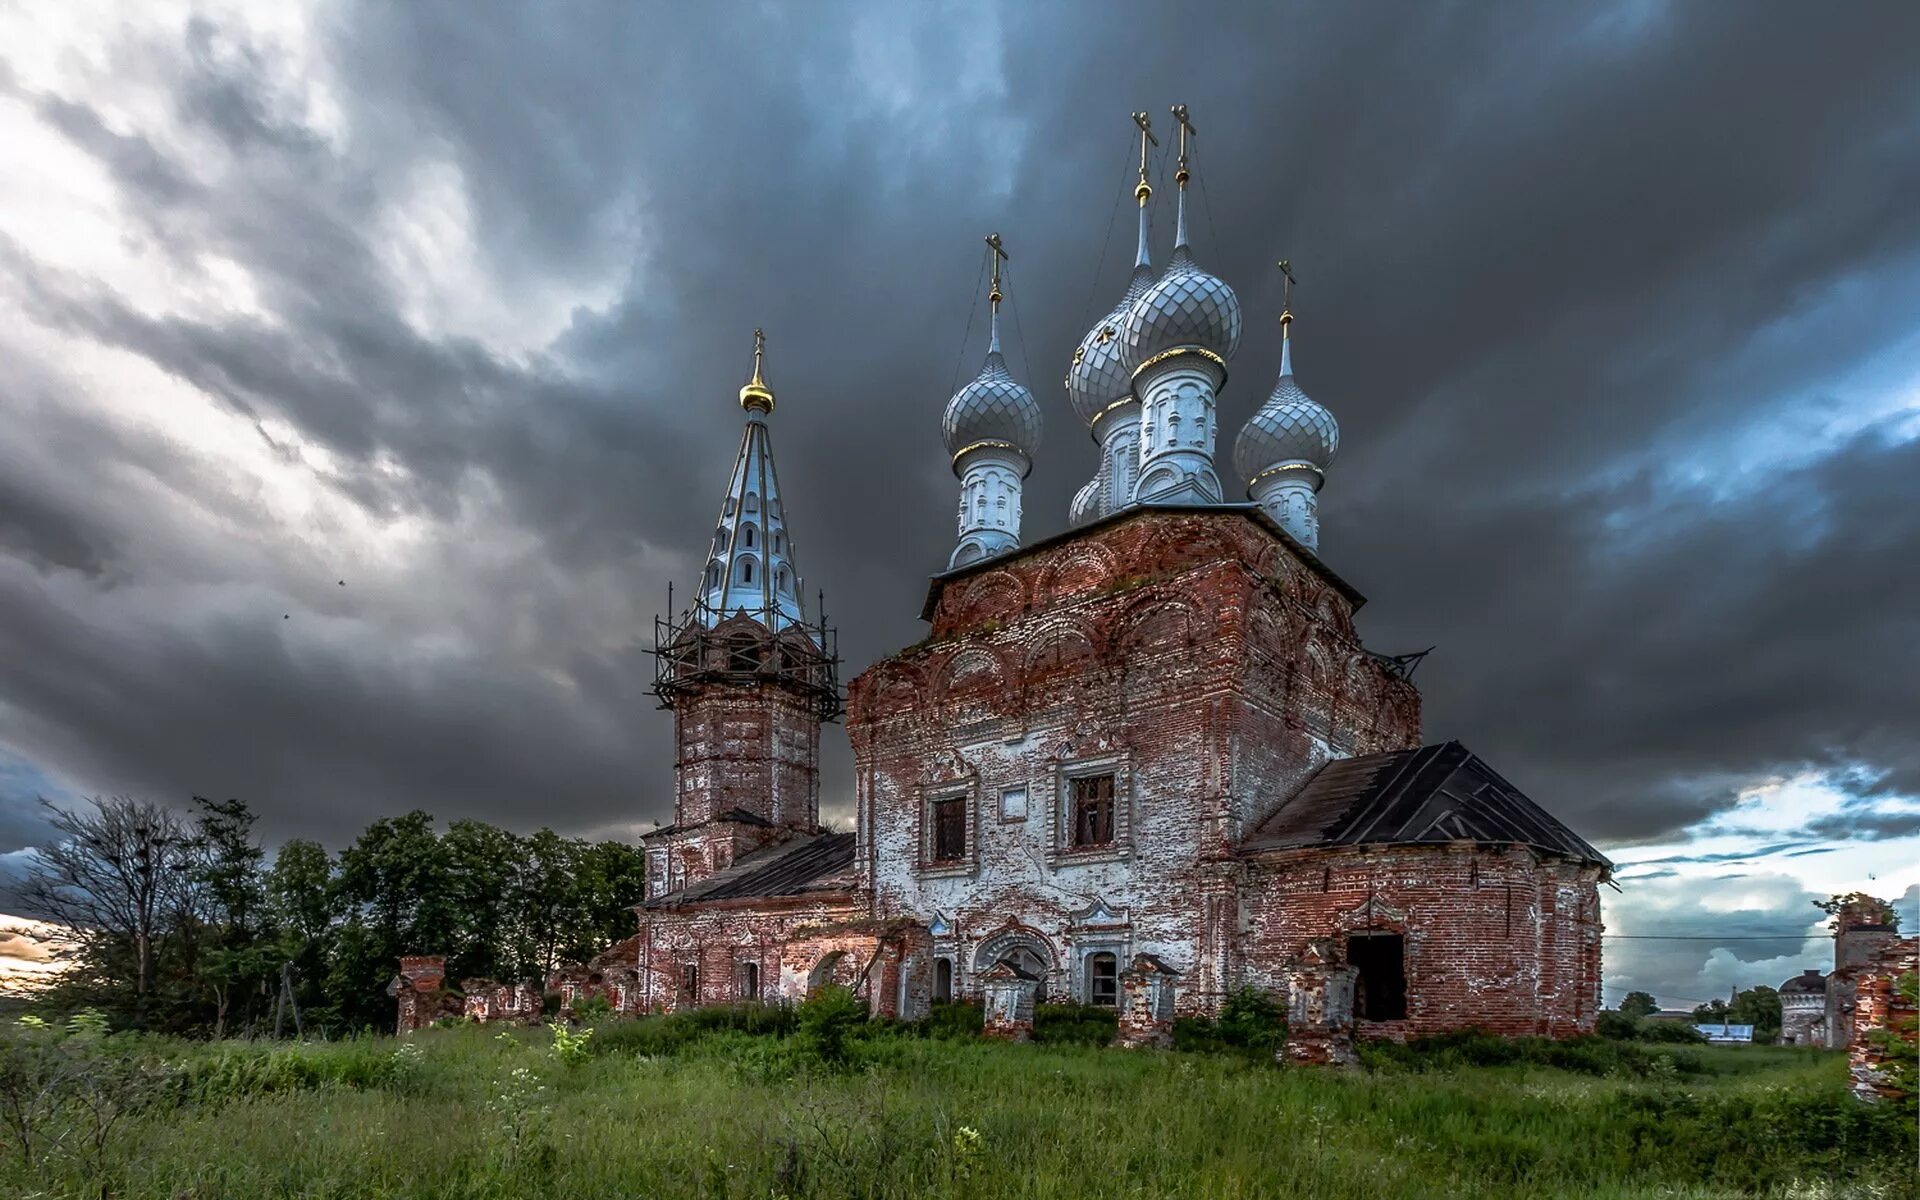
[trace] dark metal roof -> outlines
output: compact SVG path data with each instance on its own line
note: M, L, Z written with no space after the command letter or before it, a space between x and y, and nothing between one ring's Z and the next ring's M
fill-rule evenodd
M1248 851L1318 846L1382 844L1432 844L1463 840L1491 844L1518 844L1611 868L1609 859L1526 796L1456 740L1419 749L1332 760L1323 766L1297 795L1285 803L1247 838L1242 848Z
M672 835L702 828L707 825L719 822L735 822L763 827L772 827L774 823L741 807L734 807L718 814L707 820L686 826L670 825L654 829L642 834L642 840Z
M699 902L760 897L785 897L832 889L842 881L835 878L853 868L856 840L853 833L824 833L800 836L747 854L716 874L675 892L646 901L641 907L661 908Z
M1348 600L1355 613L1366 603L1365 596L1329 568L1312 549L1307 548L1267 515L1256 503L1239 503L1200 504L1149 503L1126 507L1082 526L1071 528L1023 546L932 576L921 616L922 621L931 621L940 594L950 582L987 569L1004 565L1010 561L1140 515L1152 513L1211 514L1235 514L1252 520L1293 550L1302 562Z
M1819 970L1810 968L1804 970L1802 974L1784 982L1778 990L1781 994L1794 993L1824 993L1827 989L1827 979Z

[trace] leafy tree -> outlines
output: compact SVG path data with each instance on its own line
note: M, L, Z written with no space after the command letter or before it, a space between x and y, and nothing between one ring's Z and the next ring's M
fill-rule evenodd
M1769 1044L1778 1035L1781 1025L1781 1007L1778 992L1774 988L1762 985L1736 993L1731 1003L1717 1000L1697 1007L1692 1011L1697 1022L1713 1024L1743 1024L1753 1026L1752 1041Z
M293 1001L314 1021L324 1024L338 1016L324 987L335 943L336 897L331 885L332 863L326 849L317 842L295 838L282 844L266 877L265 889L277 946L276 977L270 982L277 1010L279 980L277 973L291 963Z
M440 840L454 914L447 946L449 976L455 979L474 976L514 978L520 974L509 938L518 905L519 865L523 855L522 840L506 830L476 820L454 821Z
M244 802L233 798L222 803L195 796L200 813L188 842L194 905L186 931L197 936L184 945L191 952L182 965L183 974L197 987L191 989L211 996L214 1006L213 1036L225 1036L230 1016L257 1017L264 1006L268 978L276 976L281 958L268 925L270 914L263 865L266 853L253 837L255 816Z
M332 889L343 916L326 985L343 1020L352 1026L379 1027L392 1022L391 1004L383 991L401 956L442 950L455 910L444 857L430 814L416 810L400 817L377 819L340 855Z
M1636 1019L1650 1015L1658 1011L1659 1005L1652 995L1643 991L1631 991L1621 1002L1617 1011L1623 1016Z

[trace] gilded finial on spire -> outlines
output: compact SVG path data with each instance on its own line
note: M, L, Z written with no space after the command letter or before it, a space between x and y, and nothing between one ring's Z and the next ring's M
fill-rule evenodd
M762 329L756 328L754 332L754 349L753 372L750 382L739 390L739 401L744 410L769 413L773 410L775 397L772 389L763 381L764 333Z
M1187 108L1184 104L1172 106L1171 112L1179 128L1178 157L1178 169L1175 177L1176 183L1184 186L1189 179L1188 166L1188 139L1190 135L1197 135L1197 130L1189 121Z
M1137 202L1142 208L1146 205L1152 194L1152 189L1148 181L1149 161L1149 144L1155 147L1159 144L1151 129L1150 115L1145 110L1132 113L1132 118L1139 128L1141 137L1140 144L1139 179L1135 192Z
M1276 264L1284 277L1283 294L1283 310L1279 318L1282 327L1283 341L1289 336L1290 325L1294 319L1290 309L1291 292L1297 281L1292 272L1290 260L1284 258Z

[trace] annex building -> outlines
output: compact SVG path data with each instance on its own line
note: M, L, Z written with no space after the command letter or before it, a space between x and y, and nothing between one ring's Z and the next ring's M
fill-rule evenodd
M1462 744L1423 742L1420 698L1403 661L1369 651L1353 627L1364 597L1320 556L1317 500L1338 446L1337 422L1294 378L1290 310L1281 314L1282 369L1268 399L1222 454L1215 403L1243 334L1234 290L1196 263L1187 233L1188 133L1185 109L1175 109L1179 147L1174 247L1164 270L1152 267L1147 119L1142 113L1137 256L1129 287L1071 353L1066 399L1100 451L1100 469L1075 497L1063 532L1023 539L1022 489L1041 442L1042 407L1001 355L999 245L993 237L992 335L984 366L945 406L942 434L959 486L956 542L925 596L926 637L839 683L834 633L808 605L771 446L774 396L757 339L741 440L691 602L658 620L656 692L675 722L675 818L644 838L650 868L634 937L547 982L569 1005L592 993L629 1012L802 996L827 982L851 986L877 1014L913 1019L938 1000L985 999L990 1030L1017 1036L1035 1001L1064 1000L1119 1007L1124 1041L1157 1042L1175 1015L1212 1014L1235 989L1256 987L1289 999L1296 1058L1340 1058L1348 1032L1397 1037L1469 1026L1510 1034L1588 1033L1600 1006L1603 856ZM856 830L830 833L818 823L822 727L843 718L855 761ZM538 1012L537 988L467 981L464 1011L483 1019ZM402 1001L441 988L432 959L415 959L395 982Z

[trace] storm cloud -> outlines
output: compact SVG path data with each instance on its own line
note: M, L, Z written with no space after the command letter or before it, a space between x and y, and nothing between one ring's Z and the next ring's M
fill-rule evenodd
M751 329L768 330L776 447L801 567L825 595L850 672L920 635L919 599L950 547L953 483L937 441L940 405L984 349L976 285L984 232L1008 241L1010 358L1050 423L1026 504L1029 536L1055 531L1096 460L1059 386L1073 345L1125 285L1134 110L1188 103L1196 123L1195 252L1240 291L1250 329L1223 396L1221 428L1235 431L1266 393L1277 365L1278 257L1294 261L1298 378L1341 421L1343 453L1322 496L1323 557L1371 598L1360 623L1376 650L1439 648L1420 671L1430 738L1460 737L1580 830L1613 846L1687 840L1777 780L1813 780L1858 802L1752 843L1912 837L1920 776L1920 142L1919 9L1890 3L1829 10L1636 3L1599 8L1512 6L921 6L355 5L263 11L198 4L13 18L0 49L0 134L30 165L0 192L0 769L0 853L31 842L35 792L244 796L271 835L343 841L374 815L412 808L578 832L632 832L671 811L670 726L649 697L651 622L670 582L694 579L734 446ZM844 740L829 736L826 809L845 819L852 789Z

